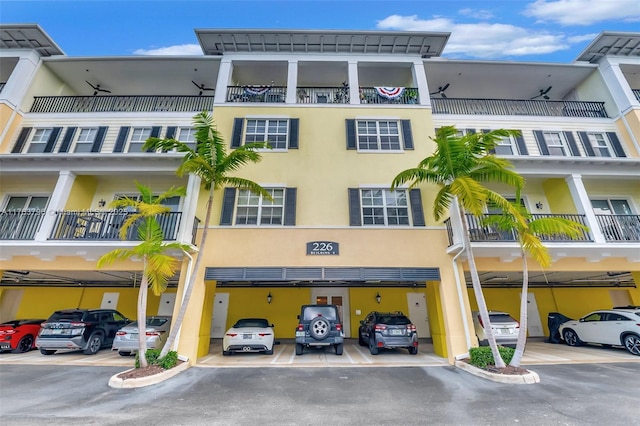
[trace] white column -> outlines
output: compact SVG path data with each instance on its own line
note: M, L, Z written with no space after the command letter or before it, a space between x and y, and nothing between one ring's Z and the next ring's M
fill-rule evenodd
M201 180L198 176L191 174L189 177L186 190L186 195L183 203L180 228L179 233L177 238L179 242L191 244L192 242L192 234L196 213L198 201L200 194L201 184Z
M218 77L214 97L214 103L217 104L223 103L226 101L227 91L227 87L232 80L233 65L230 59L222 59L218 73Z
M586 219L586 224L590 229L590 231L596 243L605 243L606 241L604 236L597 222L589 197L582 181L582 177L579 175L570 175L565 178L575 205L579 214L584 214Z
M348 78L349 88L350 104L360 104L359 89L358 66L358 61L348 61Z
M612 58L603 58L599 64L599 70L614 99L614 107L619 109L621 114L627 111L633 106L638 106L639 102L635 97L618 63Z
M297 103L298 69L298 60L289 60L288 65L287 85L286 100L286 104L293 104Z
M419 97L419 104L425 106L431 106L429 91L425 69L422 61L414 61L412 68L413 76L418 89Z
M35 52L20 52L20 57L16 65L11 72L2 91L2 98L8 102L14 108L19 107L28 88L31 86L32 80L40 63L40 58Z
M51 233L57 217L55 212L64 210L65 206L70 194L76 176L72 171L59 171L59 176L48 204L47 209L40 227L35 236L35 241L46 241Z

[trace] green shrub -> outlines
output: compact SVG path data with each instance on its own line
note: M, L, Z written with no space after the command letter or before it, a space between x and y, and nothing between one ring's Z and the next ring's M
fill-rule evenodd
M469 351L470 355L470 364L480 368L485 368L489 365L496 365L491 351L491 348L487 346L482 347L472 348L471 347ZM513 357L515 351L513 348L498 346L498 350L503 361L508 365Z
M161 350L159 349L147 349L146 355L147 361L149 365L157 365L165 369L169 369L177 365L178 360L178 356L176 351L171 351L163 358L159 358ZM135 368L140 368L139 355L140 354L136 353L135 362Z

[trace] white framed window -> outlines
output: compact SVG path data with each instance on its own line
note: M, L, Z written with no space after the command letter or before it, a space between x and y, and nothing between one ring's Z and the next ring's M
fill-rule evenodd
M161 203L163 206L170 207L170 212L175 212L179 211L180 203L180 196L173 196L175 197L170 197L166 199ZM114 194L114 200L118 200L126 197L137 201L141 201L142 197L140 194L132 193L133 194L124 193Z
M13 195L8 197L6 203L4 207L4 211L45 211L47 205L49 200L48 196L19 195Z
M255 194L248 190L239 190L236 212L236 225L283 225L285 198L285 188L265 188L271 196L273 200L266 199L261 195Z
M86 153L91 152L97 134L98 128L81 128L75 145L74 152L79 153Z
M587 136L590 142L595 155L595 156L600 157L612 157L612 149L609 141L607 137L604 133L598 133L594 132L592 133L587 133Z
M402 151L400 132L401 132L399 122L395 120L356 120L356 129L357 149L365 151Z
M45 153L45 148L53 130L52 128L39 128L35 130L35 131L28 148L27 153Z
M515 141L510 135L506 137L501 138L497 142L495 146L495 155L515 155L517 152Z
M567 143L564 136L561 132L543 132L544 139L546 143L549 153L549 155L560 156L567 156L569 152L568 148Z
M133 153L138 153L143 152L142 148L147 139L151 136L152 127L134 127L130 138L128 152Z
M189 146L190 148L195 149L196 145L196 129L189 127L182 127L179 129L178 140Z
M279 150L285 150L288 146L288 141L289 119L246 119L245 143L260 142L268 141L272 149Z
M407 191L402 189L393 190L378 188L376 189L361 189L361 198L362 220L363 225L397 226L410 225L409 214L409 207Z

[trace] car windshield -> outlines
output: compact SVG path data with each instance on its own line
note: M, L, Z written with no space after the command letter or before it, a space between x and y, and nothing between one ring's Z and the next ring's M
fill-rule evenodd
M490 314L490 320L492 324L497 323L513 323L517 321L509 315L507 314Z
M84 313L80 311L67 312L63 312L57 311L59 312L54 312L48 320L49 322L62 321L81 321Z
M146 323L147 326L156 327L161 326L167 322L167 318L147 318ZM127 326L132 327L137 327L138 325L138 321L134 321L128 324L127 325Z
M269 327L268 321L265 319L240 319L242 320L238 320L234 325L234 329L235 328L260 327L261 328Z
M407 317L394 315L392 316L381 316L379 319L378 323L382 324L391 325L407 325L411 323L409 319Z
M337 320L335 307L329 306L314 306L312 307L306 307L304 310L304 320L311 320L319 316L325 317L330 320Z

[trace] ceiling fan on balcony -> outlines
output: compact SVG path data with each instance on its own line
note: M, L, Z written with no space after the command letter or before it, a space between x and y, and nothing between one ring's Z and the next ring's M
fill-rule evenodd
M199 92L199 96L202 96L203 92L206 91L212 91L216 89L212 88L206 87L204 83L200 84L200 85L195 82L192 79L192 83L200 90Z
M99 84L94 85L88 81L85 80L87 84L89 84L94 90L93 96L95 96L100 92L111 93L111 91L101 88Z
M550 99L550 98L547 94L552 88L552 86L550 86L546 89L541 89L539 90L539 94L529 99L532 100L536 99L540 97L541 97L546 100Z
M430 95L434 95L438 94L443 98L447 98L447 97L444 92L445 92L450 85L450 83L448 83L443 86L438 87L438 90L434 92L430 93Z

